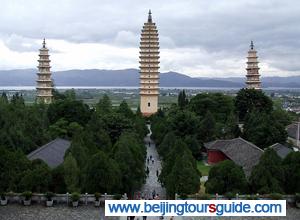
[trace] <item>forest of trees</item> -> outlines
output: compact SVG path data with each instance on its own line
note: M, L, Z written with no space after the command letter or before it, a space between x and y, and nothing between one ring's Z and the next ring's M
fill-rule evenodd
M0 100L0 191L6 192L10 191L19 192L25 191L40 192L52 191L56 193L79 192L122 193L127 192L129 196L133 191L139 189L145 180L145 168L144 163L146 155L146 151L143 141L144 136L148 133L145 121L140 112L133 113L124 100L118 107L113 107L108 96L104 95L93 109L81 101L76 100L74 91L67 91L64 95L55 91L55 101L49 105L37 104L25 105L22 95L15 94L10 101L3 93ZM71 145L65 155L65 159L63 164L53 169L49 168L46 163L40 160L29 161L26 156L29 152L58 137L64 138L71 141Z
M113 107L108 96L104 95L95 106L91 107L76 99L74 91L70 90L62 94L55 91L54 102L49 105L37 104L25 105L22 95L16 94L9 100L4 92L0 98L0 191L9 191L20 192L24 191L41 192L51 191L56 193L75 192L125 193L130 194L141 187L145 180L145 167L146 149L142 140L147 132L146 121L139 109L134 113L124 100L118 107ZM191 194L199 191L201 174L197 168L197 160L202 160L201 152L204 143L218 139L229 139L241 136L264 150L274 143L286 143L287 135L285 128L293 119L290 114L273 105L272 100L261 91L241 89L235 97L217 93L202 93L188 98L184 91L180 92L178 99L178 104L172 104L168 109L161 109L154 115L149 118L152 125L152 137L156 142L158 152L163 162L159 180L166 189L169 197L174 197L174 193L185 194ZM205 186L208 193L247 192L268 193L272 192L289 193L299 192L300 173L300 165L299 152L292 153L282 160L270 150L266 150L259 163L254 169L249 179L246 178L242 169L230 161L221 162L210 170L208 181ZM64 163L55 168L51 169L41 160L28 161L26 155L30 152L58 137L64 138L71 141L71 145L65 155ZM243 122L243 130L238 126Z
M292 120L291 115L285 111L273 105L272 100L261 91L250 89L241 89L235 97L230 96L219 93L201 93L188 99L184 91L180 92L178 99L178 104L173 104L169 109L160 109L157 114L152 117L152 136L158 145L158 151L163 160L163 168L159 179L166 188L169 195L174 195L174 191L180 194L187 194L199 192L199 178L202 176L196 168L196 160L201 160L201 152L204 143L218 139L229 139L241 136L261 148L266 149L273 144L278 143L285 143L287 139L286 125L290 124ZM261 189L262 186L249 185L256 174L257 169L260 170L261 165L255 169L249 183L245 176L242 168L229 161L225 161L211 168L209 175L209 179L205 186L208 193L244 192L262 192L266 193L287 191L283 185L276 191L274 187L268 190ZM299 166L299 154L294 154L294 166ZM294 173L293 179L299 181L300 175ZM243 123L243 131L239 127L239 123ZM183 177L188 171L190 178ZM282 162L283 165L288 162ZM271 174L272 178L276 176ZM296 189L291 192L297 192Z

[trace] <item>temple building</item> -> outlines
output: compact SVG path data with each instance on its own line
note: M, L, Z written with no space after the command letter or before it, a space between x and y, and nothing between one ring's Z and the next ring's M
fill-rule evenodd
M257 51L254 49L254 45L252 40L251 42L250 49L248 52L248 56L247 57L248 61L247 62L247 66L246 71L247 69L246 82L247 88L251 89L255 89L259 90L261 89L261 85L260 76L259 72Z
M53 94L52 96L53 83L52 82L50 68L51 68L50 64L49 53L48 55L49 50L46 47L45 39L44 38L42 48L38 51L40 51L38 62L39 62L37 76L38 74L37 84L37 88L36 86L37 92L37 102L41 103L50 104L52 101Z
M148 20L146 24L145 22L141 33L140 52L140 105L141 113L145 116L149 116L157 112L158 107L159 85L159 43L158 32L155 24L152 20L151 12L149 9Z

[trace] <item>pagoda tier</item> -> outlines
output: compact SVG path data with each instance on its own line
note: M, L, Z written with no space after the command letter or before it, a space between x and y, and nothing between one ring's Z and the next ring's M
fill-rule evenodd
M36 80L37 84L36 91L37 89L37 102L48 104L52 103L52 99L53 95L52 96L53 85L51 77L51 74L50 67L51 69L49 56L48 52L50 51L46 48L45 38L43 42L43 47L39 50L40 52L38 62L39 62L38 69L39 70L37 74L38 75L38 79Z
M257 52L254 48L253 40L252 42L251 40L250 50L248 51L247 62L247 66L246 71L247 69L246 80L246 84L248 89L255 89L260 90L261 88L260 74L259 74L258 59Z
M141 111L144 116L149 116L157 112L158 107L159 85L159 52L159 44L158 31L155 24L152 20L151 10L149 11L147 23L144 23L143 28L141 32L140 45L140 62L139 60L140 66L140 107Z

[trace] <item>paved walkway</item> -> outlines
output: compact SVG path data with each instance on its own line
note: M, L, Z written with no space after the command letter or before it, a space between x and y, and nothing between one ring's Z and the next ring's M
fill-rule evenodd
M141 193L146 199L151 198L152 198L152 192L155 191L157 195L158 193L160 198L161 199L166 199L166 192L164 188L161 185L158 180L157 172L160 173L161 171L161 162L158 154L156 148L154 141L151 138L151 128L149 124L148 126L149 132L145 138L144 139L145 145L147 148L147 158L151 158L151 155L154 160L154 164L150 159L148 164L147 159L146 158L145 164L146 162L146 168L148 165L149 170L149 174L144 185L141 189ZM150 142L150 147L149 145Z

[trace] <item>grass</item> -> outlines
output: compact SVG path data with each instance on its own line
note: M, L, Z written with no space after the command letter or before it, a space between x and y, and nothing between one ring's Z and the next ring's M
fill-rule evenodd
M211 166L207 166L202 162L204 161L197 161L197 169L201 172L202 176L208 176L209 171L211 168Z
M208 176L208 174L211 168L211 166L206 166L203 161L197 161L197 169L201 172L202 176ZM201 194L205 194L205 182L200 182L200 188L199 193Z

